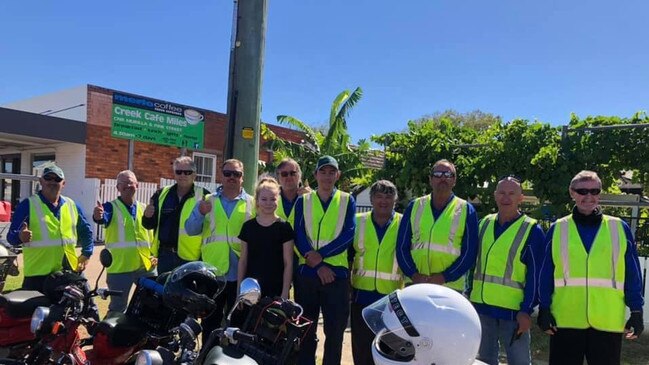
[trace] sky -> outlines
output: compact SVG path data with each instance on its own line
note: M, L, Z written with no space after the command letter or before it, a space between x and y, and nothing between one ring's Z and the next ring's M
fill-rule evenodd
M645 19L649 11L648 0L609 1L451 0L268 0L267 24L262 91L262 121L276 124L276 115L291 115L315 127L326 124L332 100L343 90L361 87L364 95L347 119L353 141L407 128L407 121L449 109L465 112L479 110L501 116L505 122L518 118L565 125L574 111L580 118L590 115L630 116L649 107L649 33ZM85 84L103 87L225 113L233 13L232 0L46 1L0 1L0 105Z

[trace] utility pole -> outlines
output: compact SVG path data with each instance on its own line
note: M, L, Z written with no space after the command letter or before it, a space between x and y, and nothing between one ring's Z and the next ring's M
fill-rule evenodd
M267 8L267 0L234 0L234 10L230 62L230 69L227 106L228 122L226 138L225 158L236 158L242 161L244 165L244 186L247 192L253 192L258 174L260 128L261 95L262 75L264 54Z

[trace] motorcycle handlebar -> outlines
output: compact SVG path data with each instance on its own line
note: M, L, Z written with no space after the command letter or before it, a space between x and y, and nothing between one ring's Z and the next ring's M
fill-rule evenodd
M123 294L123 292L118 290L111 290L103 288L99 288L98 290L97 288L97 295L101 297L103 299L105 299L110 296L122 296Z

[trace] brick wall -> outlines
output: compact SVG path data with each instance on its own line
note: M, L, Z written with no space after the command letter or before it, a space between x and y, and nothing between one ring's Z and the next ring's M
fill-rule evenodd
M127 168L128 160L128 140L111 137L112 100L113 90L90 85L88 85L88 107L86 149L86 177L104 179L108 178L114 179L118 172ZM181 155L181 148L165 146L135 141L133 170L140 181L151 182L159 182L160 178L173 178L171 163L175 158ZM213 111L198 109L205 113L204 149L196 152L217 155L217 168L216 179L219 183L226 136L227 115ZM298 143L303 138L301 132L278 126L268 125L280 138L287 139ZM259 155L259 159L269 162L272 158L272 154L262 149ZM190 157L193 151L188 149L187 153Z

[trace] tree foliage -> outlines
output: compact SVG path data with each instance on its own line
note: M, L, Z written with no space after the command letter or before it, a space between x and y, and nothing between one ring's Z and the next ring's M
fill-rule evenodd
M384 146L386 153L386 168L381 173L382 177L394 180L400 191L420 195L429 192L428 176L431 164L444 157L454 162L459 173L455 190L458 195L471 198L478 197L482 203L481 210L494 211L493 194L495 183L500 177L511 174L519 176L525 180L524 187L532 189L534 194L544 202L550 202L545 214L558 215L565 213L569 207L568 185L572 177L581 170L587 169L597 171L608 191L613 191L618 187L613 184L619 179L621 169L634 171L634 180L647 186L649 175L649 128L595 129L589 128L605 126L643 124L649 123L649 119L645 113L637 113L630 118L598 116L581 119L573 114L566 129L541 122L518 119L505 124L498 118L486 123L464 123L456 117L457 113L446 112L432 117L409 122L407 131L383 134L373 137L373 141Z
M266 147L271 149L274 153L275 162L289 156L299 162L303 173L303 178L308 180L309 184L314 184L315 180L313 175L318 158L323 155L330 155L337 159L340 169L343 173L338 185L344 191L354 191L366 186L370 180L371 171L363 165L363 160L372 153L369 142L365 140L360 140L353 146L348 131L348 118L352 110L362 98L362 90L359 86L353 91L345 90L336 96L331 107L327 128L323 129L312 127L307 123L297 118L286 115L277 115L277 121L301 131L305 134L305 140L298 144L279 139L267 128L262 128L262 137L267 140ZM272 166L268 166L266 170L271 171Z

